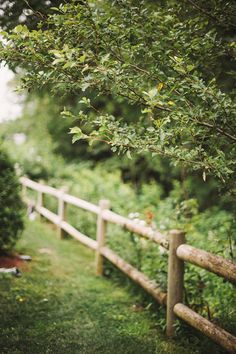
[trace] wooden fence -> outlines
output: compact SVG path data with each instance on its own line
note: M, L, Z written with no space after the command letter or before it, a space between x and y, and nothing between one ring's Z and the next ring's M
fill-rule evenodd
M98 206L68 194L62 189L59 190L43 184L35 182L25 177L21 177L21 181L24 201L29 205L33 206L38 213L49 220L57 226L60 237L63 238L65 232L95 251L96 269L96 275L103 275L103 259L106 258L124 273L153 296L158 303L167 307L166 315L167 325L167 334L170 338L175 335L174 324L177 317L185 321L190 325L203 333L230 352L236 353L236 338L228 332L196 313L183 303L184 273L184 262L188 262L207 270L236 284L236 264L223 258L185 244L185 236L183 232L178 230L172 230L167 237L149 227L143 226L138 224L134 221L119 215L109 210L109 201L105 200L101 200ZM124 260L114 252L106 246L106 228L107 222L117 224L128 230L129 230L158 244L168 250L168 280L167 293L163 292L156 283ZM66 221L66 204L70 204L97 215L97 229L96 240L92 239L80 232ZM58 213L56 214L44 207L43 202L44 193L58 198ZM37 201L33 201L27 197L27 188L37 191L38 195Z

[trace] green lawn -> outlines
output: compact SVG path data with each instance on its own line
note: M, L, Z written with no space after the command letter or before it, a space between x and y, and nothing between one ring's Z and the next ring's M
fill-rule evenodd
M163 332L156 324L158 313L138 306L133 307L141 302L141 292L135 295L127 286L110 279L94 276L94 253L74 240L58 240L55 230L49 225L37 222L28 222L23 236L17 247L19 251L29 254L33 257L33 261L29 264L28 269L24 269L22 278L15 278L11 276L0 276L0 354L35 353L83 353L94 354L169 353L189 354L194 353L207 353L207 349L197 349L199 345L199 339L194 342L167 340ZM42 249L46 249L48 253L41 253Z

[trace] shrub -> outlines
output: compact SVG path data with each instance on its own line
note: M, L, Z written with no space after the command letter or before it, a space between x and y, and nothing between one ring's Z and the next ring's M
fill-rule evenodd
M0 252L5 252L11 250L15 244L23 228L23 204L20 197L20 186L18 182L14 167L11 161L6 153L0 149Z

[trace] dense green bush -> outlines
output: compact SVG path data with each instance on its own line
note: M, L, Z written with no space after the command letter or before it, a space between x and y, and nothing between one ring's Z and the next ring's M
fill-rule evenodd
M23 204L20 197L20 186L18 182L14 167L8 156L5 152L0 149L0 252L3 252L11 250L18 238L23 228Z

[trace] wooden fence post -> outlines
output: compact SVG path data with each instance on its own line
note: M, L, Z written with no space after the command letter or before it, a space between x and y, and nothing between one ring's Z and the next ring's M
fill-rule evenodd
M169 247L168 270L168 278L167 301L167 328L166 330L167 336L171 337L174 336L175 332L174 328L174 324L176 317L173 310L175 305L178 303L182 303L183 299L184 266L184 262L177 257L176 251L179 246L185 242L185 232L178 230L171 230L169 236Z
M25 201L25 200L27 196L27 186L24 184L22 184L22 188L21 193L23 201Z
M103 274L103 257L100 252L100 249L105 245L105 241L106 227L107 223L102 217L102 211L105 209L109 209L110 203L108 200L100 200L99 203L100 211L98 215L97 224L97 241L96 260L95 258L96 266L96 274L100 276Z
M68 189L67 187L62 187L61 189L60 187L60 192L61 192L59 197L58 198L58 211L59 223L63 221L66 221L66 208L67 204L64 202L63 197L64 193L66 193ZM60 227L60 224L59 224L57 229L58 231L58 235L61 239L65 238L66 234L64 230Z
M36 205L38 208L43 207L44 201L44 196L43 192L39 191L38 190L37 203ZM39 216L39 220L42 221L42 214L41 216L40 212L38 212ZM41 179L39 182L40 184L44 184L44 183Z

